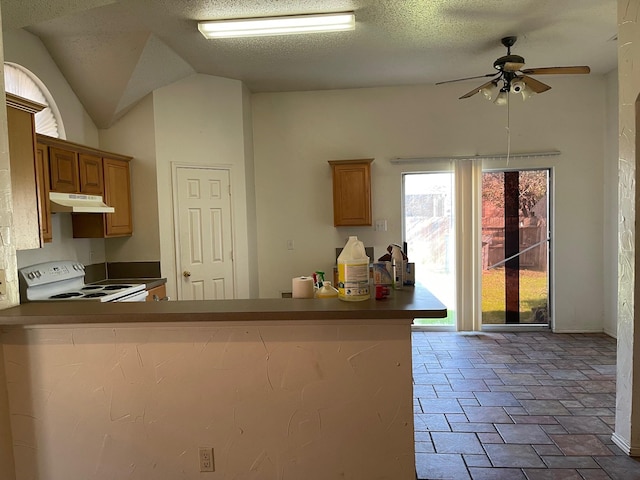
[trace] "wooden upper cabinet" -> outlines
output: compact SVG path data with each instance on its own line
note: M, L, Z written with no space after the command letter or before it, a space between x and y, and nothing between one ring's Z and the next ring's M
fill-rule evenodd
M114 213L101 214L89 213L72 213L73 238L105 238L127 236L132 235L133 229L131 207L130 176L129 161L104 157L102 161L104 177L104 200L107 205L114 207Z
M114 236L131 235L133 230L132 225L130 182L129 162L120 160L105 158L104 163L105 193L105 199L107 204L115 208L115 212L111 214L106 214L106 219L105 234L107 237Z
M131 157L101 150L60 139L38 134L37 138L43 149L43 156L48 153L48 169L50 190L63 193L77 193L102 196L105 203L115 209L114 213L72 213L73 238L106 238L132 235L133 230L131 204L130 179L130 163Z
M36 163L37 185L40 208L40 229L42 241L48 243L52 241L51 212L49 199L50 183L49 158L48 153L48 146L38 143L36 149Z
M92 195L98 195L102 196L104 193L103 166L103 162L102 157L82 153L78 155L79 181L80 179L79 189L80 193Z
M343 160L329 161L332 168L333 188L334 226L372 226L371 191L371 164L374 159L358 159L356 160Z
M13 219L12 238L16 249L32 249L41 247L40 229L40 205L36 174L36 144L34 115L45 106L7 93L7 118L9 146L11 187L13 210Z
M80 189L79 183L78 166L78 156L77 152L56 147L50 147L49 151L50 173L50 190L55 192L68 193L79 193Z

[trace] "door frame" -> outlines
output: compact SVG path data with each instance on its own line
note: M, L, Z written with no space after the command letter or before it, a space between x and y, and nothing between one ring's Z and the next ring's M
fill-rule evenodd
M180 268L180 242L178 226L178 187L177 174L179 169L216 170L226 171L229 179L230 196L229 198L231 231L232 266L233 278L231 283L233 290L233 297L236 298L237 286L236 237L234 215L234 204L233 189L232 166L223 164L204 164L181 162L171 162L172 207L172 220L174 232L174 247L173 258L177 296L176 300L182 300L182 272Z

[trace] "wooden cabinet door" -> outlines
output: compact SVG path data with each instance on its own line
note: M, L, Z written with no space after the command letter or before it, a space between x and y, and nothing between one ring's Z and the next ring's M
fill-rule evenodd
M48 146L37 143L36 152L36 183L40 207L40 229L42 241L47 243L52 241L51 215L49 198L50 184Z
M116 212L109 214L104 214L106 218L105 233L105 237L131 235L133 230L132 223L129 162L125 161L105 158L103 159L105 194L105 199L106 203L114 208Z
M104 192L103 185L104 185L103 176L103 162L101 157L82 153L78 155L78 161L80 184L80 193L92 195L98 195L102 196Z
M35 125L33 117L33 113L21 108L7 106L7 120L9 136L9 145L11 188L11 192L13 207L13 242L17 250L41 248L39 217L39 204L36 185L35 158Z
M166 296L166 288L165 284L163 284L148 290L148 295L145 301L157 301L164 299ZM157 297L157 300L156 299L156 298L153 297Z
M77 153L75 152L54 147L51 147L49 151L51 191L66 193L78 193L80 190L79 186L78 163Z
M373 159L330 161L333 173L334 226L372 226L371 201L371 163Z

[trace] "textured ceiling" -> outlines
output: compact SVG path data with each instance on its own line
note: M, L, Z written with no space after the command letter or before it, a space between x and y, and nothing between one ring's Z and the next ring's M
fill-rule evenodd
M60 69L97 125L105 129L150 91L197 72L242 80L252 92L308 90L418 84L429 84L449 79L491 73L493 61L506 53L499 39L508 35L518 35L518 41L511 51L526 58L527 67L589 65L595 74L607 73L616 67L616 0L191 0L1 0L3 29L23 28L40 37ZM197 30L197 20L344 11L356 12L356 30L349 32L217 40L205 40ZM461 84L461 93L472 88L473 84Z

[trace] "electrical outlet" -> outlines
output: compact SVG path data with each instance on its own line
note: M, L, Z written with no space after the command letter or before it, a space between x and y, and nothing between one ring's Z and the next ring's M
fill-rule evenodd
M290 239L291 240L287 240L287 249L290 250L294 250L295 248L294 240Z
M6 285L6 281L5 270L0 270L0 295L6 295L7 291Z
M214 472L213 448L207 447L199 447L199 460L200 472Z

